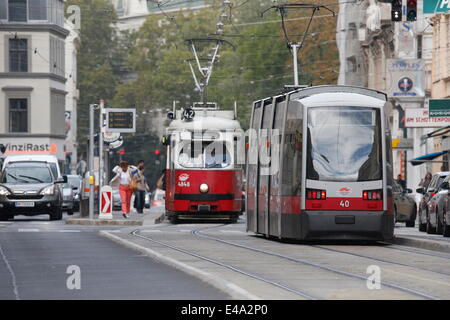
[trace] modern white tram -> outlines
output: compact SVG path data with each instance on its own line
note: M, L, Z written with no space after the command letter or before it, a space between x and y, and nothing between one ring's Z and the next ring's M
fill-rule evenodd
M392 187L393 180L391 139L387 115L387 98L384 93L360 87L342 86L317 86L300 89L254 102L252 110L251 123L252 132L249 138L246 199L247 217L247 230L273 237L296 239L339 239L384 240L393 238L394 222Z

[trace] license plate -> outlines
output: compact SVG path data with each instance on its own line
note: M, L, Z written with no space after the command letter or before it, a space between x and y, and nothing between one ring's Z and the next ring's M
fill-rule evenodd
M34 207L35 205L35 203L33 202L16 202L15 205L17 207Z

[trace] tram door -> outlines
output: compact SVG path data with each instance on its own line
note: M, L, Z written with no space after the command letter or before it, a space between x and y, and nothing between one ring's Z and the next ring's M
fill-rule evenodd
M258 167L259 184L258 187L258 205L257 224L258 232L268 234L269 196L269 186L270 164L270 138L273 115L273 99L266 99L263 104L263 111L262 120L260 128L259 138Z
M249 148L247 151L247 197L246 201L247 221L247 229L254 232L257 232L257 197L258 175L258 135L261 122L262 110L262 105L260 100L254 104L251 124L251 128L249 136Z

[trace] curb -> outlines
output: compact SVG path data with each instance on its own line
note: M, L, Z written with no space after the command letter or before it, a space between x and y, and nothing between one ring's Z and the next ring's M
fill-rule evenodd
M67 219L64 223L71 225L85 225L106 226L141 226L143 225L143 221L137 220L111 220L89 219L85 219L81 218L79 219L75 218L73 219Z
M153 250L124 239L113 234L107 231L101 231L98 233L102 236L131 249L138 251L154 259L188 274L197 278L230 295L233 299L242 300L260 300L261 298L250 293L246 290L231 282L220 278L214 275L164 255Z
M389 243L400 245L414 247L433 251L437 251L446 253L450 253L450 244L442 243L436 242L438 241L423 239L416 239L405 237L399 236L395 236L393 240Z

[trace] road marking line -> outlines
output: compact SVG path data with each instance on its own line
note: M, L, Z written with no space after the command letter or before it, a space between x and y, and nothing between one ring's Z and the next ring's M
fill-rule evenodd
M226 233L244 233L243 231L235 230L221 230L221 232Z
M40 230L38 229L18 229L18 232L40 232Z
M177 231L181 232L190 232L193 230L185 229L181 229Z
M0 254L2 257L3 261L4 261L9 272L11 276L12 280L13 289L16 300L20 300L16 278L15 274L8 260L5 255L1 246L0 244Z
M140 232L145 233L150 233L155 232L160 233L163 231L159 230L143 230Z
M65 232L69 233L72 232L73 234L73 232L77 233L82 231L80 230L57 230L60 232Z

